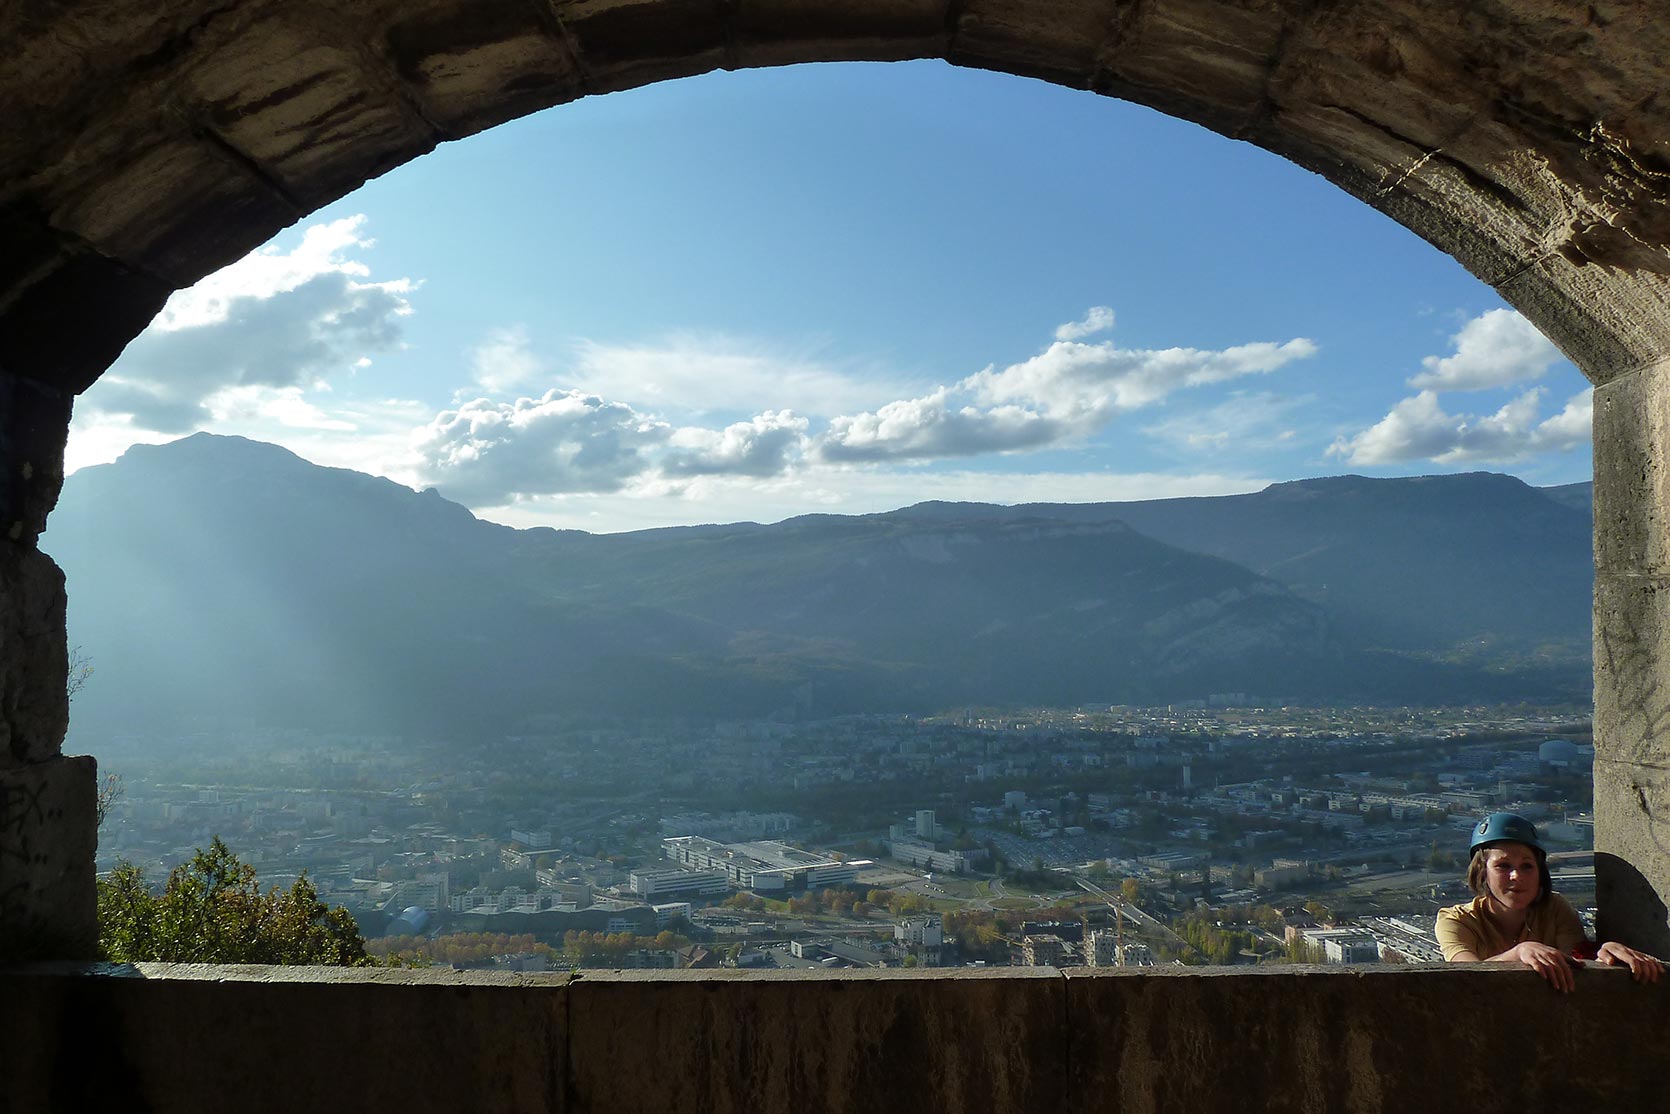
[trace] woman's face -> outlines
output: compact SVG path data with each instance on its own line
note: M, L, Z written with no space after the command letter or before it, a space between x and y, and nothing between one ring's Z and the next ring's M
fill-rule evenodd
M1536 854L1528 845L1509 841L1487 849L1486 878L1490 896L1504 907L1515 910L1528 909L1538 895L1540 884L1540 871Z

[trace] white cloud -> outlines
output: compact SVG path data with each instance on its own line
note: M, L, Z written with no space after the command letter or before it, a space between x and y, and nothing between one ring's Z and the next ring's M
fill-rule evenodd
M1275 371L1288 363L1314 355L1318 348L1309 339L1297 338L1282 344L1257 342L1214 351L1189 348L1154 350L1125 350L1105 341L1092 345L1058 341L1037 356L999 371L988 368L963 383L986 403L1023 401L1037 404L1053 415L1101 421L1115 412L1133 410L1155 404L1177 390Z
M668 441L671 427L626 405L581 392L552 389L539 398L521 398L510 404L480 398L439 414L415 434L413 442L423 475L446 495L470 505L501 505L529 495L618 491L652 467L647 451Z
M243 297L263 298L293 290L321 274L343 274L359 280L370 275L365 263L348 257L347 252L373 247L374 241L359 235L367 219L361 214L307 227L296 247L285 253L272 244L261 248L171 296L150 328L163 331L201 326L227 320L232 302Z
M786 471L803 455L807 442L808 421L788 411L767 411L748 421L730 424L722 432L692 426L676 430L669 439L672 447L661 462L662 471L673 476L738 475L766 478Z
M406 279L377 283L361 281L367 268L343 254L370 244L356 235L363 217L310 227L292 252L263 249L172 296L162 312L87 393L77 409L114 418L125 417L134 429L166 433L187 433L264 391L280 407L294 388L319 388L333 375L350 374L373 354L399 348L402 338L400 319L412 311L405 296L415 285ZM238 394L242 399L220 399L222 392Z
M1540 453L1571 449L1586 443L1590 435L1593 390L1587 389L1570 398L1559 414L1539 422L1543 388L1532 388L1485 417L1445 413L1435 392L1428 390L1399 402L1380 422L1350 438L1341 437L1328 449L1328 455L1341 457L1352 465L1377 465L1420 459L1441 463L1484 462L1506 463L1523 460Z
M1557 349L1516 311L1496 308L1468 321L1451 339L1455 349L1453 354L1445 357L1427 356L1421 361L1425 370L1407 381L1410 386L1425 390L1475 390L1502 386L1542 377L1561 357Z
M754 413L765 402L812 414L829 414L869 405L899 389L875 375L849 376L805 356L774 352L730 338L708 335L678 334L659 344L623 345L584 341L577 346L575 367L563 378L574 388L660 410L694 414L715 412Z
M1008 405L984 409L969 405L957 406L951 400L951 390L943 387L928 396L889 403L876 411L834 418L818 444L819 455L829 461L866 462L893 460L921 460L1038 448L1064 438L1074 431L1060 422L1025 407Z
M950 387L940 387L928 395L892 402L875 410L835 418L818 444L819 455L830 461L920 460L1037 448L1087 436L1119 413L1154 405L1176 391L1274 371L1292 361L1315 355L1316 344L1297 337L1284 343L1259 342L1218 350L1191 349L1126 350L1105 341L1093 344L1058 339L1036 357L1000 370L988 368ZM1062 326L1071 333L1079 325Z
M484 341L471 352L470 363L474 383L483 390L496 394L511 392L532 386L547 371L547 364L532 350L526 327L514 326L492 330Z
M1078 322L1062 324L1055 331L1055 338L1060 341L1074 341L1112 329L1115 323L1115 314L1111 307L1103 306L1095 306L1088 310L1085 318Z

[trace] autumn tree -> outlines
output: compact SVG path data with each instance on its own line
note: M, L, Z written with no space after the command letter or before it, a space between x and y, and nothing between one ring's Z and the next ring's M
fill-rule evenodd
M97 885L101 949L107 958L120 963L153 960L169 962L353 966L373 965L355 921L344 907L327 908L304 875L287 890L261 890L253 866L242 863L217 836L207 851L199 849L190 861L173 869L160 895L151 893L136 866L124 862Z

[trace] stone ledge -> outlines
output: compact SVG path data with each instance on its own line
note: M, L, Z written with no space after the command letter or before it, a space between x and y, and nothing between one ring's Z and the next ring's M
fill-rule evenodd
M1558 996L1533 974L1505 967L1224 968L1127 971L1004 969L910 972L584 972L574 976L300 968L50 964L0 971L0 1108L24 1110L291 1111L312 1105L407 1112L480 1111L966 1111L1231 1111L1655 1109L1662 1102L1663 1033L1670 1030L1670 987L1637 987L1620 971L1586 968L1573 995Z

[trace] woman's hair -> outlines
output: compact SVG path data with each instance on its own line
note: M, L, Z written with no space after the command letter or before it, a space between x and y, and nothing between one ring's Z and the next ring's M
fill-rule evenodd
M1467 884L1476 897L1488 894L1487 874L1488 852L1500 844L1480 846L1473 854L1466 875ZM1538 864L1539 886L1537 895L1531 904L1538 907L1548 901L1552 890L1552 880L1545 852L1532 848Z

